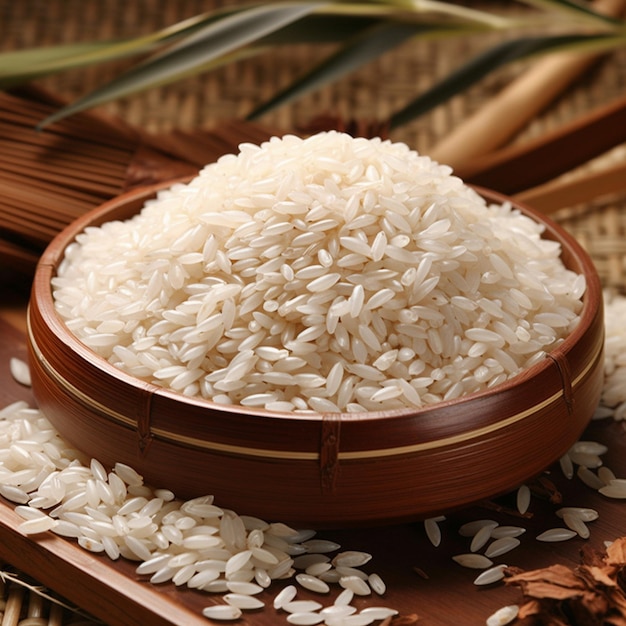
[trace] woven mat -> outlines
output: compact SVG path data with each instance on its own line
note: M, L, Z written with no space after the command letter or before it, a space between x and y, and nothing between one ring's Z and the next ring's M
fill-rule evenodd
M224 119L242 116L302 71L303 67L328 53L329 48L295 45L203 76L192 78L107 105L104 109L132 124L153 132L214 126ZM411 41L336 84L271 113L260 121L268 126L289 131L307 124L320 113L328 113L342 118L369 121L384 120L418 93L446 74L460 62L497 40L498 34L436 41ZM4 50L90 39L138 35L231 2L209 2L198 0L136 0L22 0L18 2L3 0L0 4L0 43ZM558 212L554 217L579 239L594 258L603 283L609 287L623 288L626 265L626 198L620 197ZM626 85L626 50L622 50L581 78L567 93L531 122L514 141L532 138L622 94ZM394 131L391 136L424 153L524 69L521 63L504 68L469 90L414 122ZM74 98L112 77L129 62L123 61L96 68L82 69L42 80L40 84L65 97ZM618 151L604 159L624 159L624 151ZM501 11L504 3L490 3Z

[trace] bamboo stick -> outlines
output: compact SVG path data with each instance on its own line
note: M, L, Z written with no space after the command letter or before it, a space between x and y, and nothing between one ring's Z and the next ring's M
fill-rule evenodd
M513 196L516 200L529 205L547 214L553 213L563 208L572 207L591 202L603 197L626 192L626 163L619 163L602 170L586 174L570 179L553 181L528 189Z
M42 618L44 611L44 601L41 595L34 590L30 590L29 595L29 600L27 612L27 618Z
M117 173L126 167L128 160L128 150L113 155L106 151L101 150L99 144L93 144L90 150L88 144L82 145L78 143L39 144L30 142L25 137L22 141L17 133L15 137L7 137L0 124L0 131L4 136L0 141L0 149L2 153L10 155L15 153L27 155L35 161L62 163L67 162L88 167L90 163L97 162L100 171Z
M21 585L13 584L9 586L8 597L4 614L2 619L1 626L17 626L20 617L25 591Z
M620 96L610 103L601 106L560 127L553 131L535 139L519 144L515 144L476 159L461 170L457 170L457 174L467 182L499 191L506 194L514 194L549 181L581 165L613 148L626 140L626 96Z
M50 610L48 622L48 626L62 626L63 622L63 609L60 605L53 603L50 608Z
M7 167L21 168L32 173L33 178L38 177L46 178L49 174L58 173L66 175L71 171L73 177L84 180L92 181L99 184L112 185L121 189L119 182L125 177L126 165L114 168L108 168L101 164L97 158L88 161L81 159L67 158L67 155L48 160L45 156L37 153L31 153L27 150L22 150L17 145L13 151L10 146L4 146L0 143L0 166Z
M31 193L36 193L42 201L45 198L59 198L67 206L70 213L74 210L82 212L88 207L92 207L97 203L102 201L103 196L100 194L94 194L66 187L61 188L56 184L34 178L29 174L24 175L14 172L7 176L4 171L0 167L0 182L2 185L2 190L4 194L13 193L10 189L15 188L19 190L30 190Z
M45 170L40 173L40 178L47 181L55 182L59 185L86 191L101 195L101 197L112 197L120 193L124 186L125 179L122 175L118 180L108 180L104 182L98 182L98 176L96 172L92 177L89 173L69 172L67 170L55 171L51 167L48 171ZM4 163L3 168L6 172L10 172L33 177L33 169L18 163Z
M456 170L468 166L474 158L488 154L492 151L503 146L537 114L547 106L580 76L604 55L597 53L564 52L550 55L539 60L529 69L450 133L429 151L429 156L437 161L451 166ZM596 0L591 6L597 11L613 17L618 17L626 11L626 0Z

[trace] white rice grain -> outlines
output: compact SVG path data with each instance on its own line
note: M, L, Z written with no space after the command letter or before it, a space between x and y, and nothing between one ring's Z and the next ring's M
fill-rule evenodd
M487 558L495 558L507 553L516 548L521 544L520 540L515 537L510 536L506 536L494 540L486 549L484 553Z
M385 607L371 607L366 607L360 611L360 615L367 616L375 620L384 620L399 614L397 610Z
M228 593L223 596L224 601L231 606L233 606L243 610L257 610L263 608L266 604L258 598L248 595L240 593Z
M330 540L322 539L310 539L301 543L307 551L307 552L315 554L325 554L335 552L341 548L340 544Z
M314 612L320 610L323 606L322 604L316 601L312 600L292 600L292 601L283 603L281 606L282 610L288 613L293 613Z
M455 555L451 558L461 566L473 569L486 569L493 566L493 561L482 554L472 553L462 554Z
M31 376L29 367L27 363L18 358L12 357L10 360L10 370L11 374L16 381L21 384L30 388L31 384Z
M344 618L357 612L356 607L349 605L342 605L334 604L322 608L319 612L326 622L331 621L340 621Z
M335 599L334 605L338 606L349 606L354 596L354 591L348 588L344 588Z
M531 493L529 487L526 485L521 485L518 489L516 499L517 508L520 514L524 514L527 512L530 505L531 497Z
M356 595L361 596L366 596L371 594L371 589L366 581L361 578L357 576L342 576L339 581L340 586L351 591Z
M440 545L442 536L441 531L436 518L429 518L424 521L424 528L427 536L432 545L436 547Z
M606 485L610 484L612 481L616 480L616 476L612 470L606 466L598 467L597 474L599 479Z
M131 219L95 227L79 235L52 281L56 309L75 335L118 368L186 395L200 395L216 402L284 411L353 412L424 405L502 383L545 353L576 326L585 279L563 268L556 243L541 238L542 226L505 205L493 207L444 167L396 142L358 138L334 131L303 138L276 138L206 166L191 182L164 190ZM397 367L387 338L421 356L420 373ZM500 371L487 373L479 366L467 368L458 351L465 337L475 345L468 347L470 357L500 360ZM442 393L434 393L436 369L450 382ZM316 365L301 357L312 354L324 356ZM456 320L454 332L443 320Z
M299 613L292 613L287 616L287 622L295 626L313 626L320 623L324 621L324 617L318 613L312 612L301 612Z
M626 482L616 479L611 481L608 485L603 485L598 489L601 494L609 498L616 499L626 499Z
M498 526L492 530L491 535L492 539L497 539L505 537L518 537L522 535L526 532L525 528L517 526Z
M296 581L304 588L317 593L324 594L329 592L330 588L328 584L319 578L305 573L300 573L295 576Z
M484 527L488 527L493 530L498 526L498 522L494 520L486 519L479 519L464 523L459 529L459 534L464 537L472 537Z
M287 585L276 595L273 601L273 607L277 610L281 609L284 605L292 601L296 597L297 593L297 588L293 585Z
M238 607L230 605L213 605L202 609L203 616L208 618L208 619L220 621L231 621L238 620L242 615L242 611Z
M53 529L57 522L48 516L44 515L39 517L34 517L21 522L18 526L18 528L23 534L30 535L43 533Z
M507 566L503 564L501 564L490 568L482 572L474 580L474 584L478 586L484 586L493 584L500 581L504 578L504 571Z
M492 528L489 526L484 526L478 530L472 539L470 546L470 552L477 552L483 548L488 542L492 535Z
M582 465L578 467L576 474L579 479L586 485L595 490L599 490L606 486L603 481L599 478L597 474L590 469Z
M567 512L563 514L562 518L567 527L572 530L576 532L580 537L585 539L589 538L590 534L589 529L585 523L580 517L575 514Z
M337 554L332 560L332 564L336 567L360 567L366 564L372 559L372 554L360 551L345 551Z
M385 594L387 588L385 583L379 574L375 573L370 573L367 578L367 581L370 587L376 594L381 596Z
M509 605L500 608L486 619L486 626L505 626L512 623L517 617L519 613L519 606L515 605Z
M552 528L541 533L535 538L539 541L546 542L557 542L566 541L576 536L577 534L576 532L570 529L564 528Z
M559 462L561 470L566 478L569 479L573 478L574 474L574 468L571 456L567 453L561 457L560 456Z
M584 522L589 522L594 521L599 518L599 513L594 509L583 507L562 507L556 511L556 515L562 519L566 515L576 516Z

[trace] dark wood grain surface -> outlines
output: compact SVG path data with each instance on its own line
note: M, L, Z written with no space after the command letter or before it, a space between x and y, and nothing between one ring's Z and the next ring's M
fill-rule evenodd
M534 538L544 529L562 525L554 513L558 506L538 497L532 499L528 518L521 518L511 511L493 512L491 502L450 513L440 524L443 539L436 549L426 537L421 523L323 531L320 535L339 542L343 549L369 550L374 558L362 569L380 574L387 584L387 592L383 598L372 596L354 601L359 607L384 605L396 608L403 615L417 615L424 626L472 625L484 624L487 617L502 605L520 602L520 590L498 583L486 589L472 584L479 572L461 567L452 561L452 555L469 551L469 541L458 534L458 527L466 521L487 517L505 524L521 525L527 529L518 548L494 561L532 570L558 562L572 567L579 562L581 549L585 544L602 551L604 542L626 534L626 502L606 499L583 485L578 479L566 480L557 466L549 470L549 475L563 495L564 505L592 507L600 511L600 518L590 524L591 537L553 544L540 543ZM0 558L29 574L110 625L169 624L197 624L209 623L200 614L202 607L221 601L220 597L176 589L171 585L155 586L135 576L133 564L87 553L72 542L49 534L36 538L23 536L17 529L19 519L8 502L0 501ZM9 374L10 357L26 358L25 307L24 290L10 291L5 284L0 304L0 407L19 399L34 403L30 390L16 383ZM585 434L585 438L606 442L610 446L604 462L619 476L626 476L626 435L621 424L606 420L592 423ZM263 595L266 609L248 613L237 623L253 626L287 623L284 615L271 608L272 599L282 586L277 582ZM512 497L498 499L497 506L515 507ZM330 604L338 591L334 589L329 596L320 598L322 603ZM302 591L298 597L312 596Z

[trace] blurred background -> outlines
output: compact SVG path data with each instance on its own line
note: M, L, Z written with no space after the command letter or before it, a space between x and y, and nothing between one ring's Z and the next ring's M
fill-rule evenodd
M494 2L487 1L438 3L497 18L526 20L518 27L458 29L444 37L429 31L403 39L372 57L366 64L256 118L254 132L244 125L246 116L343 46L351 32L333 42L324 41L324 33L337 21L332 18L303 30L304 43L296 39L280 46L268 46L262 54L227 63L214 71L187 76L128 96L121 96L94 109L124 123L155 140L177 133L187 139L201 132L230 128L225 148L236 146L237 138L258 140L267 134L336 128L358 134L387 136L452 166L460 176L474 183L472 163L501 150L537 143L622 98L626 81L626 42L621 21L617 44L604 51L593 50L593 61L573 71L571 77L544 100L532 91L544 91L540 83L563 72L540 68L552 54L505 63L419 115L394 123L392 119L412 101L472 59L515 38L566 32L595 33L599 23L580 21L571 26L559 2ZM247 6L243 1L176 0L0 0L0 54L66 44L105 42L145 36L204 13ZM547 206L555 219L567 226L592 254L605 285L621 288L624 269L624 194L615 181L621 170L607 183L595 183L577 203L577 191ZM25 82L70 103L107 83L148 55L142 54L35 77ZM575 168L568 163L557 164L559 181L623 165L626 121L613 128L606 122L602 128L603 148L586 148L582 138ZM598 0L580 5L623 19L626 3L621 0ZM441 14L435 4L419 18L429 24L464 23L466 14ZM528 101L499 104L498 99L517 82L528 91L537 104L531 107ZM520 192L540 179L517 185L491 178L488 186L507 193ZM0 200L0 238L19 244L23 235L7 227ZM451 137L488 111L487 119L474 124L471 142L462 137L448 145ZM493 129L504 124L508 135L494 147L487 141ZM514 182L526 165L507 161L506 176ZM472 143L477 153L461 159L459 149ZM0 55L0 72L15 63L12 58ZM10 183L11 174L0 162L0 177ZM545 162L567 151L557 147L557 153L540 156ZM36 255L49 235L37 241ZM5 80L4 87L8 93L16 86ZM620 101L618 114L626 108Z

